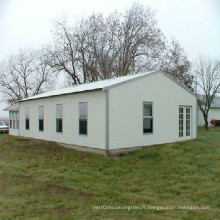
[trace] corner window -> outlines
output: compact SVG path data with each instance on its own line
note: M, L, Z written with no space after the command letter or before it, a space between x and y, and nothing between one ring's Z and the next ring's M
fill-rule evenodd
M79 134L86 135L87 135L87 127L88 111L88 103L86 102L81 102L83 103L79 103Z
M19 113L17 111L16 116L17 114L17 119L16 128L19 129Z
M43 106L39 106L39 131L44 131L44 107Z
M12 128L12 112L9 113L10 123L9 122L10 126L9 124L10 128Z
M62 127L63 129L63 122L62 124L63 118L63 105L61 104L57 104L56 107L56 132L61 132L63 131Z
M30 116L30 108L28 107L26 107L25 112L25 126L26 130L29 130L30 122L29 118Z
M15 123L16 119L16 112L11 113L13 114L13 129L17 128L16 127Z
M144 102L143 107L143 131L144 135L146 133L153 133L153 108L152 103L146 102Z

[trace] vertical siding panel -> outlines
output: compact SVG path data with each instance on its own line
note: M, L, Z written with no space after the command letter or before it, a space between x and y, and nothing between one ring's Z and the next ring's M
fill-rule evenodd
M91 147L95 148L104 149L105 147L105 93L102 91L91 91L93 92L88 92L73 94L59 96L33 100L22 102L20 104L20 134L21 136L54 141L69 144ZM79 135L78 126L79 106L79 102L88 102L88 136ZM56 133L56 104L63 104L63 133ZM44 116L44 132L38 132L38 106L44 106L45 115ZM30 107L30 131L25 130L25 113L24 111L25 107Z

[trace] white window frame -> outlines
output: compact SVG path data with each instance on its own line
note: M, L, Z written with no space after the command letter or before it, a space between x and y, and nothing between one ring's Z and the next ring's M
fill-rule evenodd
M9 128L12 129L13 129L12 122L12 111L10 111L9 114Z
M16 112L16 128L19 129L19 112Z
M14 129L17 129L17 112L14 112Z
M183 106L179 106L179 112L178 110L179 114L178 116L179 120L179 127L178 125L179 129L179 133L178 137L181 138L185 137L184 136L184 112L185 108ZM180 112L180 109L182 109L182 112ZM182 118L180 118L180 115L182 115ZM180 124L180 121L182 121L182 124ZM182 127L182 129L179 128Z
M15 118L15 112L12 112L12 129L16 129Z
M56 104L56 133L58 134L62 134L63 132L63 104ZM62 119L62 131L57 131L57 119ZM58 106L62 106L62 116L60 117L57 116L57 108Z
M154 109L153 102L144 101L142 107L143 112L142 125L142 129L143 135L152 135L154 131ZM152 132L149 132L145 133L144 130L144 119L152 119ZM145 116L144 113L144 106L145 104L149 104L152 105L152 116Z
M38 131L40 132L44 132L44 106L39 106L38 109ZM39 127L40 123L39 125L41 119L42 121L43 119L43 130L40 130L40 125ZM43 108L43 117L40 116L40 109Z
M178 132L179 130L178 135L179 139L182 140L190 139L192 136L193 129L192 125L193 121L193 107L189 105L179 105L179 108L183 108L183 136L181 136L179 135L180 131L178 128ZM186 128L186 109L189 108L190 110L190 124L189 122L190 129L188 130ZM190 132L190 135L186 135L186 131L191 131Z
M78 128L79 134L79 135L86 136L88 136L88 102L79 102L79 119L78 123L79 129ZM80 134L80 120L86 120L87 126L86 134ZM80 116L80 104L86 104L87 112L87 116Z
M31 130L30 129L30 107L26 107L25 110L25 130ZM29 120L29 124L28 129L27 129L26 122L27 118ZM28 118L27 115L27 109L29 112Z

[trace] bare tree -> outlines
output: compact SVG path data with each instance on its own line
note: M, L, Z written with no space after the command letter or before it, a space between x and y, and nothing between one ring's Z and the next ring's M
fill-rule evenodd
M68 74L74 84L80 84L81 82L76 69L77 67L78 57L77 53L78 43L76 40L72 30L69 26L67 21L65 17L60 20L55 22L53 34L54 34L54 44L44 48L44 50L47 54L47 58L46 63L57 73L64 72Z
M134 3L131 9L129 9L123 16L122 14L121 24L119 28L120 31L118 35L118 43L121 47L119 51L119 56L117 57L118 67L118 71L116 75L126 75L132 73L136 73L145 71L154 68L155 64L155 60L159 58L161 53L165 48L165 37L157 26L157 21L155 17L155 13L149 8L144 8L141 4Z
M134 3L131 8L122 14L115 12L106 17L101 14L94 14L71 25L70 26L66 18L58 19L55 23L55 27L53 31L54 35L54 44L47 48L48 58L48 64L58 73L66 73L73 84L77 85L82 83L100 80L129 74L133 74L159 68L166 71L185 85L190 88L192 81L192 77L189 73L190 63L185 55L184 51L175 40L168 44L166 38L157 25L157 21L155 17L155 12L148 8L144 8L141 4Z
M54 32L54 46L48 48L49 58L47 63L58 72L65 72L71 76L74 84L77 84L120 76L143 71L153 68L153 60L159 57L160 52L164 49L164 40L165 38L157 26L157 22L153 11L149 8L146 9L142 6L138 4L134 4L132 8L123 14L115 12L105 18L102 14L94 14L85 19L80 20L79 22L71 26L68 23L66 19L61 19L56 22Z
M0 84L2 92L5 94L5 99L10 103L39 94L53 88L54 82L53 72L49 66L45 63L44 56L41 51L31 50L20 50L18 54L14 56L10 56L7 60L2 61L0 65Z
M179 82L185 86L186 87L193 91L193 83L194 77L192 73L191 72L191 64L186 55L183 49L178 42L174 39L173 38L170 42L166 42L166 49L161 54L160 61L158 61L160 69L161 69L168 73Z
M197 62L195 66L196 92L198 99L198 105L203 115L203 116L205 123L205 128L208 129L208 115L210 107L216 94L220 92L220 62L216 60L210 60L212 59L207 60L203 59L200 57L198 62Z
M118 27L114 25L115 20L108 18L107 26L102 14L94 14L86 19L83 19L79 22L71 27L68 23L66 19L62 19L55 22L54 37L54 45L50 46L46 49L48 56L47 63L58 73L65 72L75 85L87 82L96 81L102 79L111 78L114 68L115 50L117 49L114 41L115 36L114 29Z

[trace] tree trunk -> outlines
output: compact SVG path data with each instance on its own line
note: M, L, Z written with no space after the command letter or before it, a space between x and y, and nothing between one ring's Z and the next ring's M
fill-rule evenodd
M208 119L207 115L204 115L205 127L206 130L208 130Z
M207 131L208 129L208 120L205 121L205 127Z

